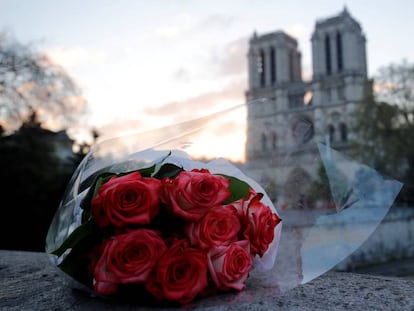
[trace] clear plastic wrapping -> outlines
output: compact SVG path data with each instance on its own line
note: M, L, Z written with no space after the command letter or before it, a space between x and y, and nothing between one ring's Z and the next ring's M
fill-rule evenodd
M251 161L240 154L244 152L244 130L234 126L234 120L244 120L249 104L240 106L202 118L147 132L127 135L97 144L84 159L74 174L51 225L47 236L46 249L55 264L65 272L91 289L96 289L93 273L86 272L91 262L96 265L106 251L98 248L106 240L113 240L114 230L108 235L96 237L83 227L87 219L97 224L88 209L102 186L112 178L152 168L148 176L155 175L161 169L164 175L159 174L159 181L176 169L186 172L207 170L212 175L230 177L251 189L254 194L244 192L233 200L222 200L218 205L239 205L235 209L240 221L240 226L236 235L222 245L202 246L210 261L207 270L214 269L218 250L228 249L234 243L251 253L252 267L240 284L221 282L216 274L207 274L207 282L197 294L190 297L185 295L177 302L205 301L209 304L223 304L242 300L257 299L265 295L277 295L317 277L329 270L356 250L376 228L389 210L402 186L398 181L385 178L373 169L354 161L343 153L336 151L325 142L316 142L309 138L309 129L305 120L297 120L303 126L296 126L295 139L289 148L268 150L260 160ZM267 245L265 251L252 251L255 247L248 233L254 229L246 224L247 214L254 218L260 212L252 206L255 199L267 208L280 220L273 222L272 242ZM75 256L77 246L86 239L92 239L82 256ZM138 229L148 229L148 224L140 225L126 225L121 234ZM200 245L197 228L194 239L187 238L186 243ZM110 285L98 294L104 294L106 289L113 295L114 291ZM142 297L134 292L138 304L143 302ZM174 191L174 198L180 202L180 193ZM159 300L175 300L161 295ZM179 175L175 171L170 179L174 180ZM133 287L133 291L147 290L140 287ZM90 252L97 254L94 260L89 256ZM248 131L256 131L250 123ZM169 240L167 248L175 244ZM78 268L84 272L80 278ZM114 276L103 279L113 281ZM217 296L221 292L230 294Z

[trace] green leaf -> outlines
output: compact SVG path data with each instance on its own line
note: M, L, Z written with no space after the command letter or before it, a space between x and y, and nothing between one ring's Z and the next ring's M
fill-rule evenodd
M104 170L113 169L113 166L109 166L103 169L99 170L100 174L95 177L93 183L89 177L88 182L92 182L92 184L87 194L81 202L80 207L86 211L90 210L91 201L93 200L98 193L101 186L107 182L113 177L115 176L119 177L127 175L136 172L140 172L142 177L150 177L155 176L162 167L162 163L171 155L171 150L167 155L158 160L157 163L149 167L137 170L123 172L118 174L110 172L106 172ZM85 188L85 181L83 185Z
M91 199L95 198L101 186L110 180L113 177L117 175L113 173L102 173L97 179L95 183L94 190L93 194Z
M75 247L77 244L87 237L93 233L94 226L91 220L90 220L85 223L81 225L72 232L66 239L59 248L52 252L52 254L59 256L61 256L67 249Z
M183 171L183 168L176 165L169 163L165 163L167 164L162 165L158 171L153 177L158 178L156 179L161 179L166 177L173 178L177 177L180 172Z
M158 172L161 168L162 167L162 163L171 155L171 151L169 151L169 153L164 157L159 160L155 165L155 167L153 173L152 172L151 177L154 177Z
M72 250L64 259L58 266L64 272L79 282L87 286L91 287L93 286L92 279L89 275L88 269L88 259L86 255L88 250L83 247L81 248Z
M224 204L228 204L238 200L242 198L247 198L249 191L249 185L245 182L235 177L222 174L217 174L224 177L230 180L229 190L231 195L230 196L227 200L222 203Z
M91 218L91 214L90 210L83 210L82 213L81 220L82 224L83 224L90 220Z
M150 177L153 173L156 167L156 165L152 165L151 167L145 168L138 170L140 173L142 177Z
M92 279L88 270L88 267L90 262L88 256L89 253L92 248L100 243L102 238L99 234L97 235L91 235L87 237L81 241L75 246L71 250L58 266L62 270L76 280L87 286L91 287L93 286Z

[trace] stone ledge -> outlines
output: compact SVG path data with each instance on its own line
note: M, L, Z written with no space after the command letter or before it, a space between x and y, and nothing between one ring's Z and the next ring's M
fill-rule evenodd
M233 300L226 305L220 304L220 298L206 299L197 302L189 309L206 310L348 310L414 310L414 300L413 296L414 280L410 280L398 278L371 276L357 274L334 272L330 272L306 284L299 286L281 296L271 296L258 292L246 299L238 299L238 295L226 295L226 301ZM45 253L6 251L0 251L0 279L1 283L0 298L0 310L155 310L147 308L141 308L134 305L122 305L99 299L92 298L81 291L68 287L65 283L65 279L49 261ZM170 308L167 310L184 310Z

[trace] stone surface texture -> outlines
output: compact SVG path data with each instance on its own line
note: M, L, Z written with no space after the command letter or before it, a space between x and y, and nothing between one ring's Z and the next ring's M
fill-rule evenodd
M400 278L384 277L336 272L330 272L304 285L300 285L281 296L271 295L265 291L258 291L246 298L241 295L233 294L200 300L191 305L180 308L163 308L169 310L186 310L190 309L205 310L414 310L414 280ZM9 251L2 250L0 254L0 310L154 310L154 308L142 307L135 304L122 304L94 297L78 289L51 264L46 254L40 253Z

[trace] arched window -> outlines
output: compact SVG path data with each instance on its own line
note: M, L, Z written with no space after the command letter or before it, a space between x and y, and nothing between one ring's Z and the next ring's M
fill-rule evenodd
M267 138L265 134L266 133L262 133L261 138L262 151L266 151L267 149Z
M329 126L328 124L328 131L329 137L329 141L332 142L335 140L335 130L334 126L330 124Z
M277 134L274 132L272 132L272 137L271 135L272 143L272 149L277 149Z
M270 57L271 75L271 80L272 84L276 82L276 53L274 48L272 47L270 51Z
M338 72L342 72L343 68L343 58L342 41L342 36L340 32L339 31L336 35L336 44L337 56L337 60Z
M260 50L258 58L258 68L257 66L259 76L260 86L263 87L265 86L265 58L264 51L262 50Z
M330 75L332 73L331 62L331 53L330 40L329 35L326 35L325 40L325 55L326 71L327 75Z
M289 53L289 79L290 81L294 81L294 53L295 52L291 51Z
M347 140L347 128L346 124L342 123L340 123L339 127L340 133L340 137L342 142L346 142Z

